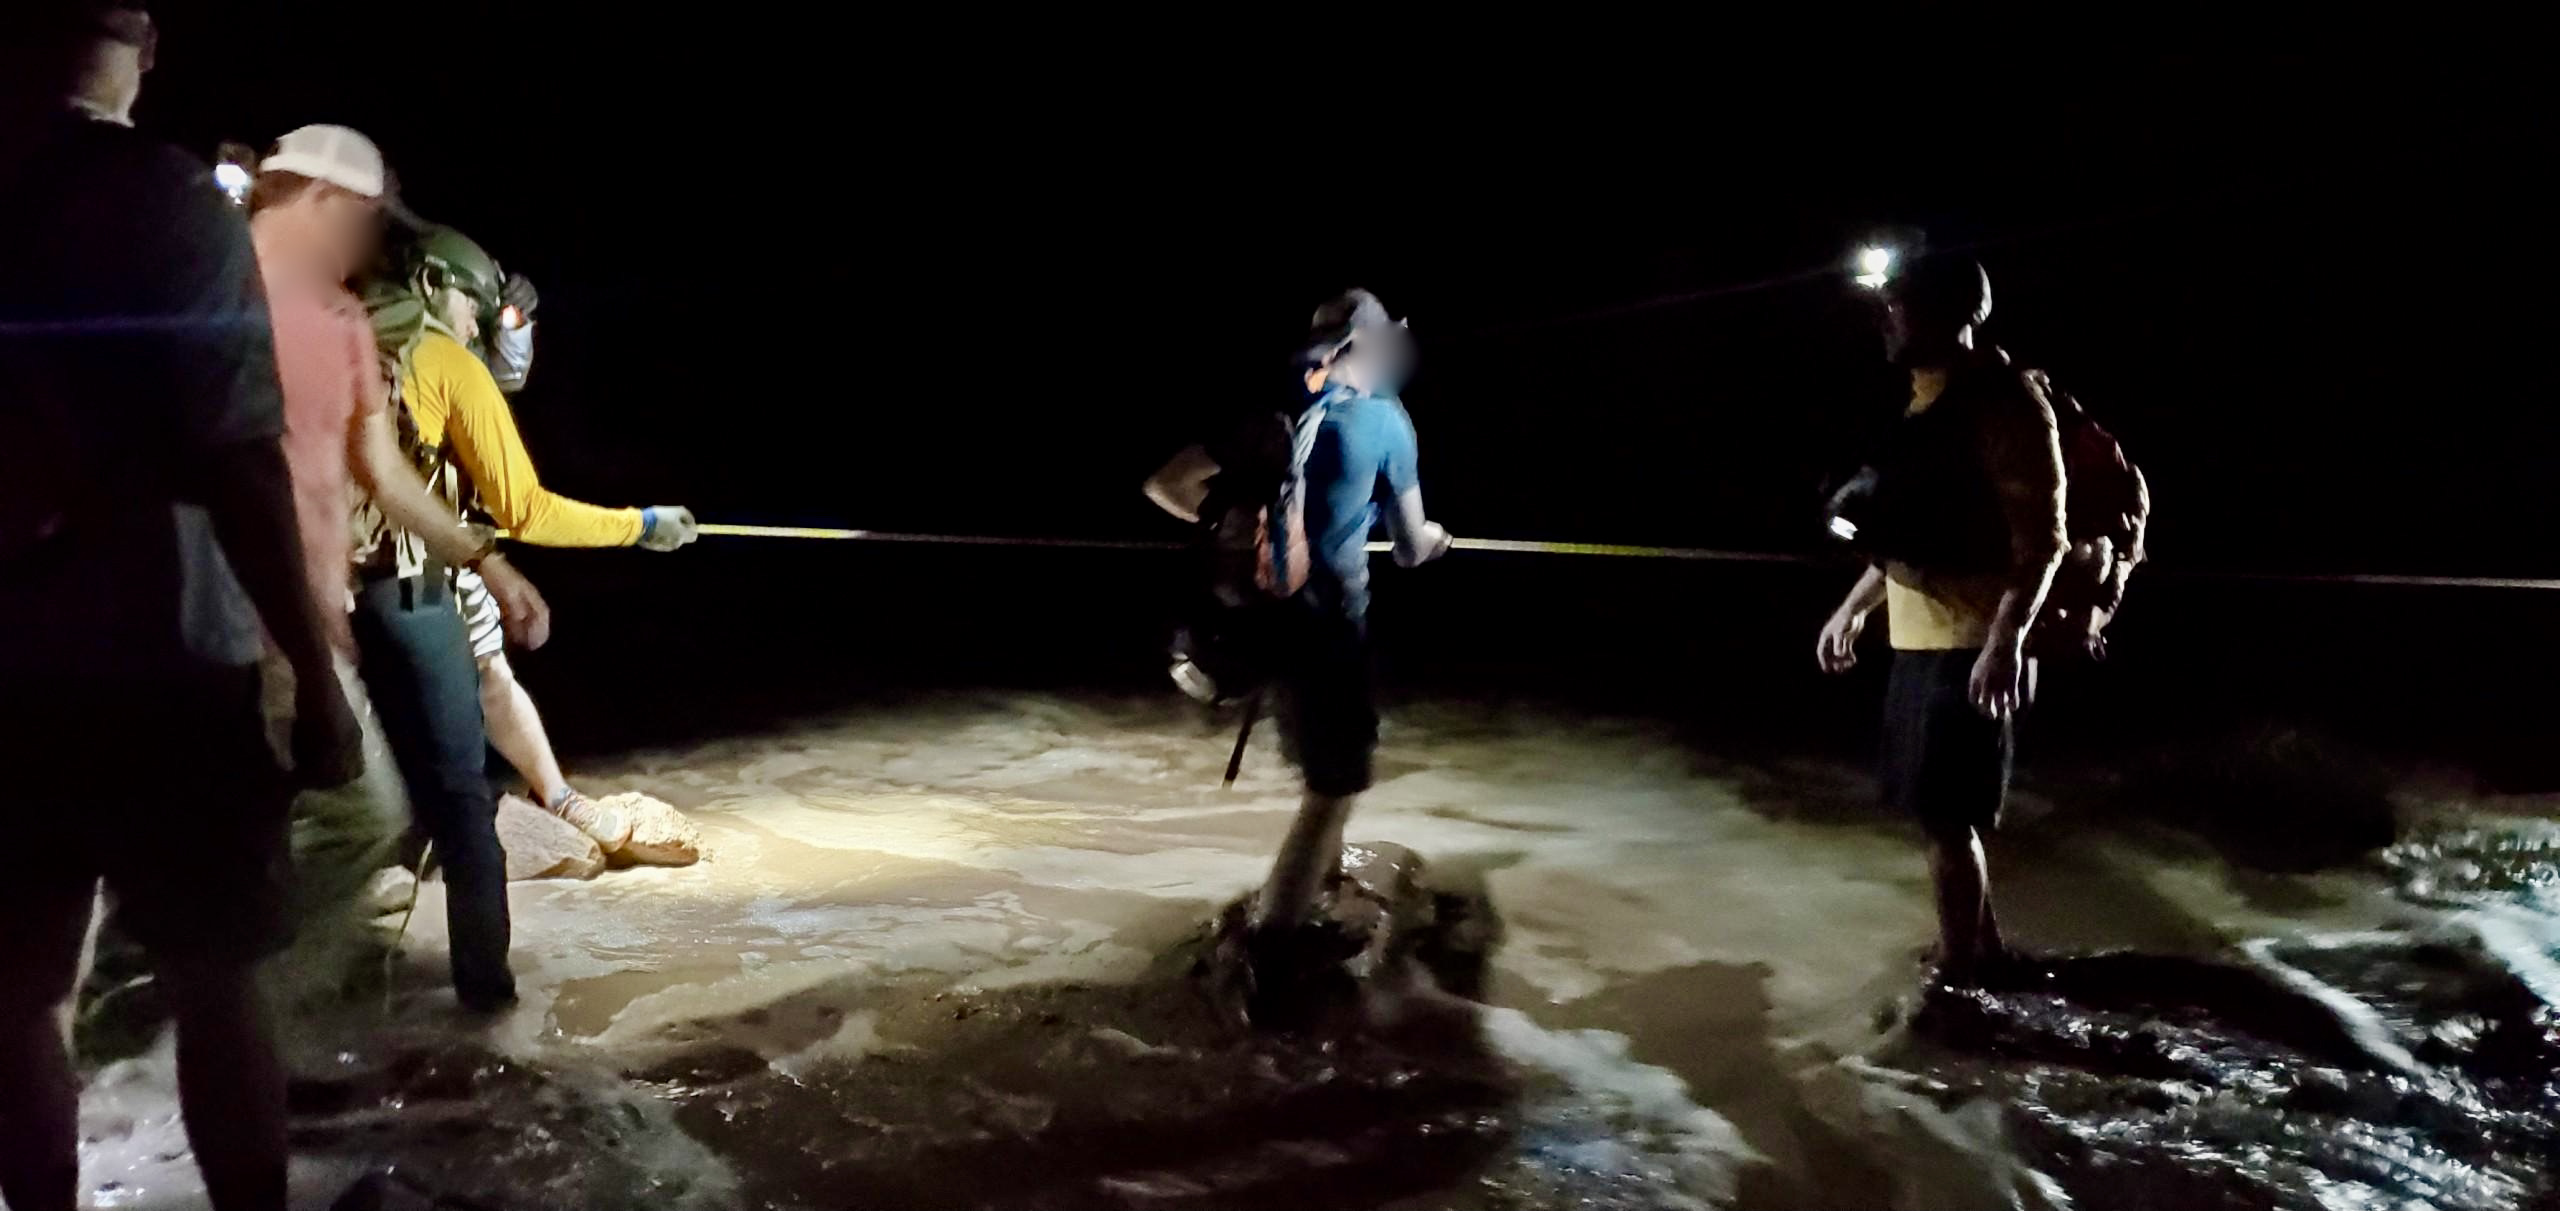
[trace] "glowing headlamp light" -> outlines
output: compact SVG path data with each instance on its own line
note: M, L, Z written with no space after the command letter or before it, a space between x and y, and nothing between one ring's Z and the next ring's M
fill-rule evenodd
M1860 285L1870 289L1881 289L1889 280L1896 256L1891 248L1871 246L1859 250L1856 259L1857 273L1853 280Z
M212 177L218 188L235 204L244 204L252 182L257 153L243 144L226 142L217 147Z

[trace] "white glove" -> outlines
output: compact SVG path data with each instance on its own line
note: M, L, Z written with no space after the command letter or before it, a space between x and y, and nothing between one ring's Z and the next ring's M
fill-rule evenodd
M699 536L699 525L689 509L679 506L661 506L643 509L644 530L636 545L645 549L662 552L674 551L697 540Z

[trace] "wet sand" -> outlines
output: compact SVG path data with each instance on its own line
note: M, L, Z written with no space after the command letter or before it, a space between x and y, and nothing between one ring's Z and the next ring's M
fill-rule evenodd
M1295 808L1295 780L1264 735L1232 792L1218 786L1231 732L1173 702L1020 696L939 697L581 771L590 792L646 791L692 814L712 851L701 865L513 889L523 1006L489 1024L464 1023L443 991L440 887L426 886L389 998L295 1030L302 1196L314 1207L366 1165L464 1207L1216 1206L2109 1206L2109 1168L2068 1144L2074 1108L2039 1094L2068 1069L2129 1100L2089 1113L2118 1126L2145 1113L2130 1075L2034 1044L2090 1027L2121 1032L2176 1011L2117 1006L2118 1024L2045 987L1964 1019L1962 998L1923 1002L1918 955L1931 936L1925 870L1913 835L1874 810L1864 772L1834 764L1698 754L1646 723L1422 704L1391 716L1379 777L1349 832L1418 850L1438 883L1487 895L1503 929L1479 1012L1424 997L1357 1037L1288 1040L1238 1036L1197 992L1188 968L1203 922L1256 881ZM2305 875L2248 874L2182 836L2114 826L2027 794L1995 859L2012 939L2032 948L2249 963L2239 943L2439 927L2469 908L2403 895L2382 867ZM158 1055L109 1070L89 1098L86 1172L100 1206L195 1206ZM2205 979L2188 1025L2280 1067L2263 1023L2220 1003ZM2306 1164L2277 1191L2308 1206L2393 1205L2390 1180L2359 1186ZM2546 1196L2528 1164L2438 1206L2498 1206ZM2550 1146L2522 1119L2484 1147ZM2352 1041L2324 1062L2353 1076L2373 1059ZM2191 984L2191 967L2151 969L2134 982ZM2020 997L2059 996L2041 1015Z

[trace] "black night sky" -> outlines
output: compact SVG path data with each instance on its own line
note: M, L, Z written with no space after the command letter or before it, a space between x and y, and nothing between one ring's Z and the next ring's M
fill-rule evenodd
M329 120L375 135L422 213L465 229L543 289L542 358L519 411L547 480L600 503L688 503L706 519L960 533L1174 538L1134 487L1199 419L1269 395L1307 310L1343 285L1368 285L1409 316L1427 360L1411 392L1432 508L1462 535L1814 551L1817 485L1902 398L1842 267L1863 234L1894 224L1976 252L1997 286L1996 339L2056 373L2121 436L2154 484L2156 580L2138 583L2109 671L2135 702L2337 703L2480 719L2547 678L2551 605L2537 594L2234 586L2172 574L2215 569L2557 575L2546 469L2555 443L2549 328L2548 84L2495 62L2305 47L2156 57L1979 29L1818 43L1622 31L1566 49L1523 27L1414 31L1189 17L1157 23L701 6L238 4L171 7L141 124L198 151ZM678 679L696 690L623 718L556 724L576 742L621 744L670 718L710 724L734 703L801 703L900 678L1155 684L1167 572L1146 557L731 544L665 557L542 553L528 563L561 610L557 648L529 668L547 697L624 704ZM1812 636L1846 572L1479 557L1384 589L1379 623L1391 670L1409 684L1563 693L1642 704L1787 700L1864 717L1872 699L1813 683Z

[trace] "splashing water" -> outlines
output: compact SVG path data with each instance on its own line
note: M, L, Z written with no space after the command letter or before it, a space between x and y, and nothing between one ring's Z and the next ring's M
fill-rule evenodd
M2004 919L2025 943L2072 952L2132 949L2036 964L1989 991L1910 994L1930 920L1925 869L1903 825L1869 810L1863 773L1825 763L1726 759L1708 770L1652 726L1521 712L1414 707L1396 715L1352 834L1399 841L1491 907L1502 929L1476 1004L1414 996L1342 1033L1290 1036L1241 1032L1194 975L1203 922L1256 881L1296 805L1291 771L1258 749L1234 792L1219 791L1227 729L1165 704L947 696L777 734L637 757L591 781L666 798L700 821L714 855L701 866L513 888L523 1008L476 1027L458 1018L440 984L441 887L428 885L392 999L295 1028L297 1205L323 1207L357 1170L382 1170L454 1207L1526 1207L2203 1206L2488 1208L2549 1205L2555 1131L2550 832L2481 819L2391 850L2373 873L2244 877L2204 854L2098 828L2062 807L2001 842ZM99 1206L196 1206L162 1053L100 1077L85 1107L85 1172Z

